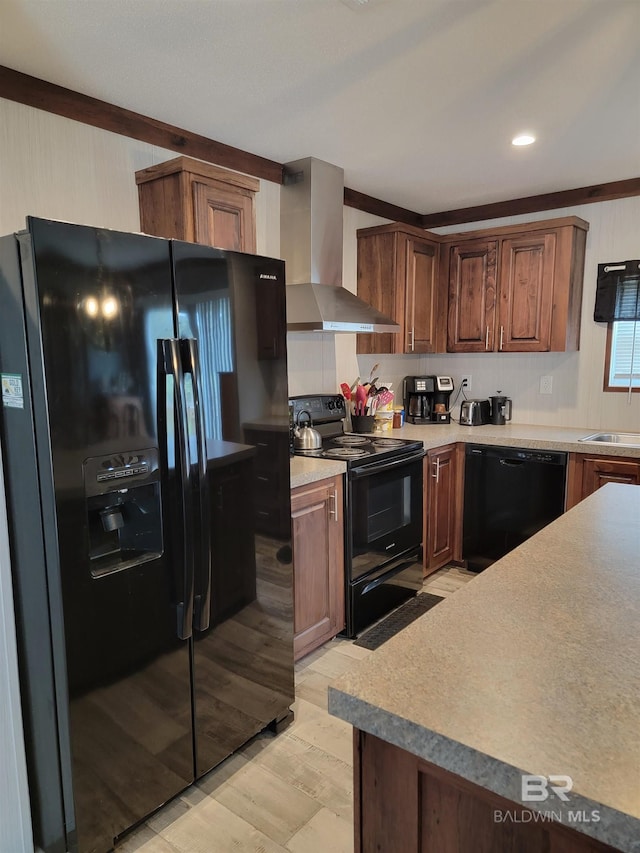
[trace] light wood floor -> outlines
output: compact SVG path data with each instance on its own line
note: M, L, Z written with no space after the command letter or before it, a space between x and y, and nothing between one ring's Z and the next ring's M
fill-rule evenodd
M347 640L337 638L296 663L295 722L279 736L259 735L192 787L158 812L117 847L117 853L282 853L353 853L352 760L352 731L349 725L327 713L326 706L327 687L331 680L371 653ZM452 594L476 576L456 567L446 567L426 579L423 590L445 597Z

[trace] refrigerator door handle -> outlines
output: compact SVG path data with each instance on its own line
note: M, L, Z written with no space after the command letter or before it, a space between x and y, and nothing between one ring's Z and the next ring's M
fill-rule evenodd
M173 407L176 429L176 452L180 474L180 499L182 522L182 569L181 588L177 592L177 616L177 634L180 639L188 639L192 633L194 594L194 567L193 562L194 520L193 501L191 485L191 469L188 436L188 412L182 360L178 340L166 339L159 342L161 349L164 375L173 377L174 382L173 399Z
M185 372L190 372L192 376L193 396L195 415L196 445L198 458L197 465L199 512L199 537L194 546L196 564L194 565L196 582L196 588L194 594L194 629L201 631L207 630L209 626L211 597L211 545L210 522L210 500L207 476L207 458L204 417L201 393L202 388L197 339L182 339L180 343Z

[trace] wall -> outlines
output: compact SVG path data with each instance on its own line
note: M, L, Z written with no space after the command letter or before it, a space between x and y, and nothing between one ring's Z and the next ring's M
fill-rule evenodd
M359 356L358 361L360 374L368 377L371 366L377 361L382 361L382 377L395 382L397 388L404 375L435 374L452 375L457 388L462 373L473 376L470 397L485 397L500 391L513 398L513 421L524 423L582 427L595 430L637 431L640 427L640 393L634 393L630 402L627 394L603 392L604 360L607 327L592 320L598 263L637 258L640 252L640 196L619 200L476 223L444 229L434 229L439 233L458 232L522 222L576 215L590 223L587 239L583 293L580 350L574 353L500 354L451 354L420 356ZM544 396L539 393L540 377L544 375L553 376L553 394Z
M139 231L138 198L134 175L135 171L177 156L175 152L168 151L25 106L0 99L0 236L25 228L25 216L30 215L131 231ZM0 719L0 850L15 853L32 849L16 671L15 632L13 622L13 604L2 477L0 471L0 696L3 710ZM256 201L256 232L258 253L278 257L280 241L279 214L279 185L262 181Z

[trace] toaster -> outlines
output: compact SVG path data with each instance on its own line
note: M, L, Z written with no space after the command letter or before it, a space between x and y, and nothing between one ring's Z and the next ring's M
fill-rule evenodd
M491 405L489 399L472 399L470 400L464 400L461 405L460 420L460 425L481 425L490 423Z

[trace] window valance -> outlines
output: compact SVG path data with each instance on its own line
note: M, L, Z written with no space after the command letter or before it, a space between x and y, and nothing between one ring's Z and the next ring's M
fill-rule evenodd
M596 296L594 312L594 320L598 322L610 322L623 320L632 321L640 321L640 260L631 260L625 262L598 264L598 272Z

